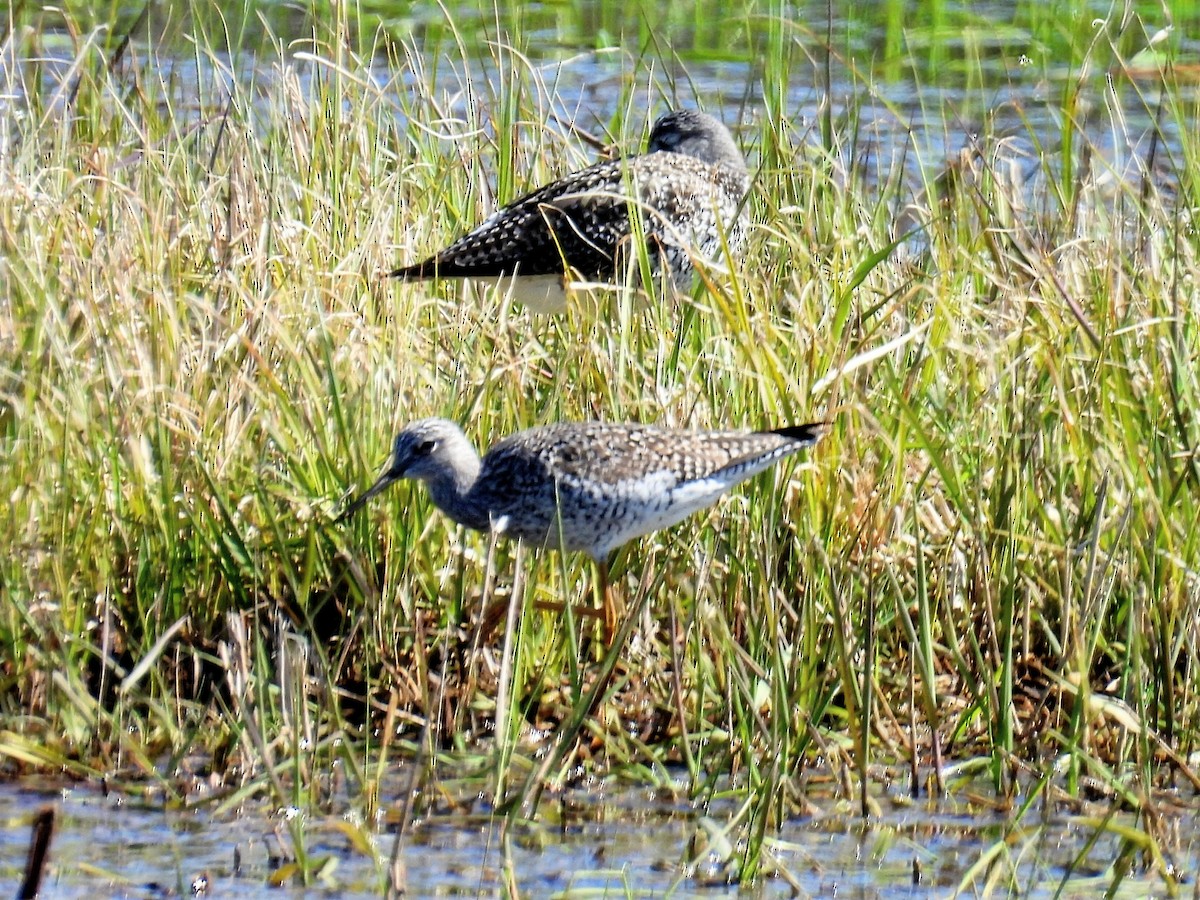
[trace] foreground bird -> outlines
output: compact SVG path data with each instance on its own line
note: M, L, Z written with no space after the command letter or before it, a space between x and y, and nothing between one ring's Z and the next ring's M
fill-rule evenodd
M712 116L692 110L680 110L659 118L652 128L646 154L621 160L602 162L555 181L501 209L453 244L421 262L396 269L391 275L402 279L443 278L498 279L513 275L513 296L537 311L553 311L565 305L567 284L577 276L588 282L622 283L633 257L631 214L640 217L654 275L666 274L676 289L688 289L693 278L693 257L714 262L722 256L723 242L733 251L743 242L747 220L743 202L751 184L743 156L726 127Z
M435 417L409 423L396 437L390 465L374 484L347 507L337 520L345 520L391 483L406 478L424 482L435 504L453 520L475 530L490 530L542 546L587 553L599 564L606 626L611 635L615 621L607 587L607 558L616 548L634 538L671 525L714 503L726 490L820 439L826 425L816 423L759 432L729 431L701 432L670 430L652 426L608 423L553 424L516 433L494 445L482 460L456 423Z

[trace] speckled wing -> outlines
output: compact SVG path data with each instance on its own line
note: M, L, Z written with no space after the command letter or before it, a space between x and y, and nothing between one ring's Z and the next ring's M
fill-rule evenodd
M394 271L392 276L404 278L448 277L491 277L514 274L532 276L564 273L563 259L585 276L594 277L613 272L616 249L629 233L628 195L623 183L628 162L603 162L554 182L506 206L444 250L426 260Z
M712 503L728 488L817 440L824 429L822 425L808 425L771 432L675 432L647 426L590 423L548 426L517 434L495 445L484 458L479 483L488 485L486 504L507 533L540 544L557 547L560 526L567 550L583 550L598 558L631 538L674 523ZM562 510L561 524L555 511Z
M559 480L589 480L608 485L633 482L666 473L677 483L736 474L749 467L758 472L782 456L815 442L824 429L822 425L808 425L774 431L754 432L735 431L698 432L676 431L649 426L585 423L566 426L550 426L535 430L536 440L526 441L526 452L535 451Z
M390 273L400 278L528 276L564 274L564 260L584 278L609 280L620 274L621 255L631 235L631 207L639 212L652 256L666 252L671 270L676 274L689 270L688 252L712 259L720 253L722 229L728 229L730 245L740 244L745 218L738 210L749 185L746 174L671 152L658 152L622 161L601 163L543 187L496 212L475 229L433 257Z

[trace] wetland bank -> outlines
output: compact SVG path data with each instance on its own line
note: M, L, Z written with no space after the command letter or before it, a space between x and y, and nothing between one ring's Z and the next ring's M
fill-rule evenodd
M59 812L45 889L53 895L186 891L203 875L215 890L266 891L273 882L346 893L753 893L1188 895L1196 890L1198 513L1194 70L1199 22L1184 5L881 5L828 23L824 6L577 6L240 8L220 16L194 8L6 5L0 60L0 493L7 501L0 566L0 880L18 881L33 809L51 799ZM831 432L796 463L749 481L708 512L628 545L611 572L631 614L610 650L588 620L541 609L590 591L586 561L456 531L417 490L395 489L346 526L333 524L346 496L376 476L399 426L425 415L458 421L477 447L534 425L596 418L706 429L829 420ZM514 196L596 161L607 144L636 153L656 115L701 106L729 125L752 171L749 237L733 264L681 299L612 290L547 317L458 284L396 285L382 274L446 244ZM514 612L494 633L479 630L480 611L501 601Z

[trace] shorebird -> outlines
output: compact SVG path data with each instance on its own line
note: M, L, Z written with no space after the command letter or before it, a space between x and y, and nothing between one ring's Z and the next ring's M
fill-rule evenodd
M639 217L655 277L666 275L674 289L688 290L694 278L693 258L714 262L722 257L724 245L735 251L743 242L747 223L744 200L751 183L744 159L726 126L711 116L691 109L666 114L653 123L646 154L600 163L561 178L501 208L470 232L427 259L392 271L391 276L404 279L469 278L497 281L511 276L513 297L540 312L558 311L565 305L567 286L579 282L622 283L637 258L631 242L636 230L630 217Z
M817 441L827 427L821 422L764 431L683 431L638 424L562 423L528 429L499 441L482 459L457 424L443 418L414 420L396 436L389 465L373 485L349 504L336 521L344 521L392 483L405 478L423 482L436 506L455 521L471 529L495 532L540 546L584 552L596 562L599 573L606 630L612 635L616 621L607 585L610 554L631 539L667 527L712 504L730 488Z

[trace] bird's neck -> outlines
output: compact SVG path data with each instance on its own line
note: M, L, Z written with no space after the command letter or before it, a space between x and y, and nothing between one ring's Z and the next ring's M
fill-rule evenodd
M454 466L427 480L426 486L433 501L447 516L466 527L478 530L487 530L490 522L488 511L478 500L474 488L478 479L481 464L477 455L472 451L469 455L461 454L456 458Z

